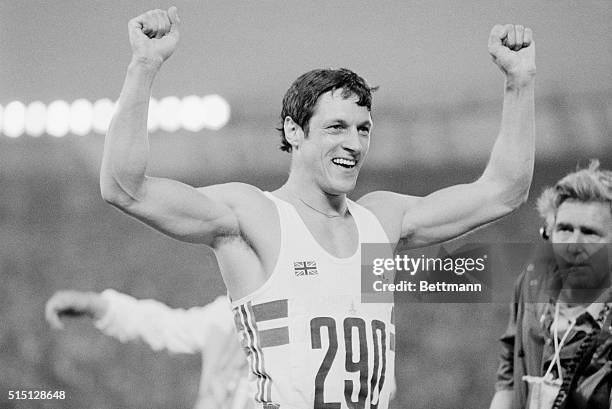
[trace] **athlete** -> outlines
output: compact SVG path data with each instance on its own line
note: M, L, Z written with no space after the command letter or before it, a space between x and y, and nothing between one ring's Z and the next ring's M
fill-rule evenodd
M116 111L107 133L100 180L102 197L114 206L176 239L209 245L215 253L232 302L235 320L243 347L248 357L256 407L270 409L304 409L387 408L394 381L394 333L392 304L360 302L360 251L362 243L390 243L413 248L448 240L504 216L524 202L530 186L534 157L534 103L535 47L530 29L517 25L496 25L489 35L489 52L506 77L501 129L483 175L474 182L446 188L422 198L383 191L370 193L355 202L348 199L368 152L373 124L370 112L372 88L360 76L348 70L317 69L304 74L293 83L282 100L282 149L291 153L290 175L284 185L270 193L247 184L233 183L194 188L180 182L146 175L148 151L147 112L152 83L163 62L171 56L179 40L180 21L175 7L167 11L153 10L132 19L128 24L132 55Z
M56 292L46 303L45 313L47 321L54 329L63 329L62 317L88 317L94 320L94 325L105 334L124 342L142 341L156 351L165 350L171 353L201 354L202 358L202 371L196 409L249 409L254 406L247 379L247 362L240 350L233 323L231 310L227 297L219 297L213 302L203 307L194 307L187 309L174 309L158 301L150 299L140 300L108 288L101 293L66 290Z

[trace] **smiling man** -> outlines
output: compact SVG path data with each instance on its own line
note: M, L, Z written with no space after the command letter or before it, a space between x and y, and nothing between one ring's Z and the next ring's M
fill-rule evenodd
M362 77L348 70L317 69L304 74L291 85L284 98L281 119L282 149L291 153L291 168L287 183L271 193L246 184L234 183L196 188L171 180L147 176L147 113L152 83L163 62L172 54L178 44L180 23L176 8L148 12L129 21L129 35L133 53L116 111L107 135L100 179L102 196L114 206L174 238L209 246L214 250L232 302L235 323L249 360L255 407L269 409L304 409L387 408L394 385L394 329L392 304L361 303L361 243L381 243L417 247L448 240L508 214L526 200L531 180L534 156L534 100L535 50L531 30L517 25L496 25L489 35L489 53L506 77L501 129L484 173L474 182L443 189L423 198L382 191L371 193L355 202L346 197L354 188L372 139L371 88Z
M612 336L610 332L612 297L610 289L611 255L609 246L612 241L612 172L599 169L598 161L593 161L589 167L567 175L552 187L545 190L537 202L540 214L546 222L545 237L550 237L553 245L540 254L519 278L515 290L508 327L502 338L503 351L497 377L496 392L490 409L529 408L563 408L590 409L609 408L612 401Z

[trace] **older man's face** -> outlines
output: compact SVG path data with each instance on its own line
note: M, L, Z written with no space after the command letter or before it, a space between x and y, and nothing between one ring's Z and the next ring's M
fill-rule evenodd
M612 243L612 217L609 203L599 202L583 202L575 200L569 200L562 203L557 211L556 218L552 233L552 241L555 254L561 273L565 279L565 286L575 289L596 289L606 287L610 284L609 279L612 264L609 259L612 254L608 250L608 244Z

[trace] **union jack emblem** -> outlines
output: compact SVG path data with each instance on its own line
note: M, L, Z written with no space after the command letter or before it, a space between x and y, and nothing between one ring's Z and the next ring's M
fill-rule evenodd
M317 266L315 261L304 261L300 262L294 262L294 272L296 276L301 276L318 275Z

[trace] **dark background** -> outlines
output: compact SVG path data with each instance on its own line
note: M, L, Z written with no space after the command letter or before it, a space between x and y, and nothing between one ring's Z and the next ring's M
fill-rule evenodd
M595 156L612 169L612 51L611 10L609 1L446 1L242 1L209 1L177 0L183 23L181 46L159 75L153 94L157 96L219 93L229 101L233 112L229 125L218 131L155 133L151 136L151 172L199 185L232 181L250 182L264 189L276 189L286 178L289 156L277 150L278 138L274 130L283 92L300 73L318 66L350 67L381 88L375 95L373 145L353 199L371 190L386 189L420 196L444 186L475 180L483 169L500 123L503 79L485 51L488 32L495 22L517 22L533 27L537 44L537 164L529 202L515 213L464 238L460 242L538 242L539 221L533 204L543 187ZM99 291L110 287L141 298L155 298L177 308L204 304L225 291L210 250L174 241L119 213L100 199L97 177L104 139L100 135L9 139L0 135L0 407L131 408L192 407L199 383L200 357L157 354L142 345L123 345L100 334L87 322L73 322L62 332L52 332L43 319L44 302L57 290L67 288ZM166 1L0 1L0 106L17 99L22 102L117 98L129 56L126 20L145 10L172 5ZM398 310L397 359L398 395L394 408L486 408L492 395L499 337L507 319L507 306L500 302L489 304L401 304ZM43 390L66 390L66 401L7 401L8 390Z

